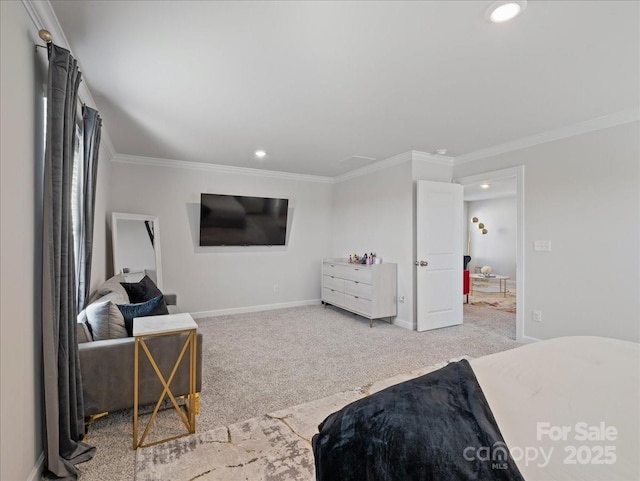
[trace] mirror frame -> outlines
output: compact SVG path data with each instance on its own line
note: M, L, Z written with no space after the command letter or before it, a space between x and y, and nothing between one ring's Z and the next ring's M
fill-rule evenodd
M154 235L154 248L156 268L156 285L161 291L163 286L162 275L161 253L160 242L160 237L159 218L155 216L114 212L112 214L112 245L113 263L114 275L121 273L123 266L119 265L118 254L118 227L117 229L118 220L131 220L150 221L153 223Z

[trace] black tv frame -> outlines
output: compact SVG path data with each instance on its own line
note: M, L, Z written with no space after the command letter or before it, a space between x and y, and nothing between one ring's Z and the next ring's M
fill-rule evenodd
M289 199L266 197L221 194L201 193L200 211L199 244L202 247L247 246L286 246L287 235L288 211Z

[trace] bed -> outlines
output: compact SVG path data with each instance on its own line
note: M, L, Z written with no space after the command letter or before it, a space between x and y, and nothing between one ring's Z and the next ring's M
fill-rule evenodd
M442 369L386 389L346 406L323 421L313 441L317 481L491 480L561 481L566 480L630 481L640 479L640 344L600 337L565 337L535 343L473 360L451 363Z

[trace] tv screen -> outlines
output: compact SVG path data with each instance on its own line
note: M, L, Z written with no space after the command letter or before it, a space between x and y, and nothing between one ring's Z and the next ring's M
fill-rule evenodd
M267 246L285 245L288 207L288 199L240 196L201 193L200 222L200 246Z

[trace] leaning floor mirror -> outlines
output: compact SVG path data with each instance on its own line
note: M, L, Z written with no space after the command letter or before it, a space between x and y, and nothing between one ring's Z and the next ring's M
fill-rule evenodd
M127 282L138 282L146 275L162 290L162 277L159 221L158 217L137 214L117 213L113 212L112 217L112 232L113 254L114 274L123 274Z

